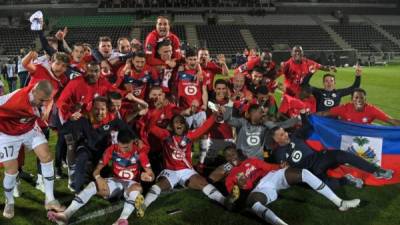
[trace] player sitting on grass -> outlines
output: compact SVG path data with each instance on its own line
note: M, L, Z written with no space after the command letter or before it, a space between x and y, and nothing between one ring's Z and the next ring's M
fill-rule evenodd
M144 199L141 194L142 188L139 182L139 174L142 181L150 182L155 178L147 156L148 148L129 130L120 130L118 134L118 144L111 145L105 152L102 159L97 166L93 174L95 181L90 182L88 186L81 192L77 195L69 206L64 212L60 213L52 211L48 212L48 219L59 224L67 224L72 215L89 201L91 197L97 194L105 198L111 198L121 196L123 193L125 200L123 210L119 218L113 225L128 225L128 218L135 208L138 211L144 211L140 208L143 204ZM110 160L112 163L113 177L104 179L100 174L101 170L109 164ZM139 163L144 171L140 173Z
M363 184L362 180L353 177L349 174L344 177L347 179L339 179L327 177L326 173L328 169L332 169L344 164L348 164L366 172L372 173L378 179L391 179L393 175L393 171L388 169L386 170L371 163L356 155L339 149L333 150L324 150L317 152L311 149L305 142L311 130L313 129L309 122L304 109L300 111L302 120L302 126L289 136L287 132L282 127L275 127L270 130L268 134L270 145L272 148L272 157L275 163L280 163L282 167L290 166L296 168L309 170L318 177L334 189L344 184L349 183L354 184L357 188L361 188Z
M192 130L188 130L188 125L184 117L180 115L177 115L172 118L171 128L172 132L154 125L151 126L150 131L152 134L162 140L163 149L164 169L160 174L156 183L156 184L151 187L145 198L144 207L146 208L157 199L161 192L172 189L178 184L187 186L192 189L201 190L209 198L221 204L225 204L225 198L213 185L208 183L205 178L199 175L193 168L191 156L192 152L192 147L193 141L201 137L213 126L216 117L215 112L211 117L204 122L199 128Z
M237 192L237 185L240 189L247 190L252 190L247 198L246 203L252 212L267 222L274 225L288 225L270 210L265 206L278 199L278 191L289 188L290 186L301 183L305 183L335 204L341 212L356 207L360 204L360 199L347 200L343 200L336 195L327 185L309 171L305 169L289 168L285 168L279 169L279 165L269 164L257 158L248 158L239 150L233 145L225 148L224 152L226 160L234 166L225 182L228 193ZM237 196L237 193L232 193Z

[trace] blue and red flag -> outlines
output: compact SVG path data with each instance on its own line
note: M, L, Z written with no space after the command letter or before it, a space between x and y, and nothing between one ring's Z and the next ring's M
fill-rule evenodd
M372 125L357 124L345 121L312 115L308 118L314 129L307 143L316 150L327 149L339 149L351 152L369 161L386 169L390 169L394 170L394 176L391 180L376 179L373 175L348 166L342 166L329 172L330 176L339 177L345 174L350 173L363 179L366 184L371 185L382 185L387 184L400 183L400 127Z

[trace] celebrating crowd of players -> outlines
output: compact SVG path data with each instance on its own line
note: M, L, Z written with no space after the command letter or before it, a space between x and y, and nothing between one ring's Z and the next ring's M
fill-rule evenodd
M170 31L170 21L164 17L158 17L155 30L149 33L144 43L124 37L119 38L117 49L113 49L110 37L100 37L96 48L84 43L74 43L70 49L65 40L67 29L57 31L52 41L48 41L42 31L42 19L40 15L32 20L33 28L39 35L45 55L39 57L36 51L29 52L20 62L29 75L25 87L0 97L0 159L5 171L3 186L5 197L4 217L11 219L14 215L14 196L19 171L23 169L24 149L33 149L38 161L37 188L45 194L45 208L49 210L48 218L58 224L66 224L77 210L83 206L96 194L106 198L124 198L124 208L115 224L128 224L128 218L135 210L138 217L144 216L145 211L160 194L179 185L202 191L206 196L228 209L232 209L241 192L246 194L245 206L261 218L272 224L287 224L266 207L276 199L278 191L299 183L305 183L331 201L342 211L359 206L360 199L342 200L331 190L345 184L352 184L361 189L364 181L349 174L340 179L327 177L326 171L346 163L372 174L377 178L391 179L394 171L376 166L353 154L338 150L316 152L304 143L311 128L307 116L312 113L365 124L378 120L400 126L400 121L392 118L373 105L366 103L366 92L360 87L362 70L357 65L353 85L344 89L335 89L335 68L324 66L304 57L301 46L293 46L292 57L278 67L272 59L272 53L268 51L249 57L248 61L235 69L233 77L229 77L224 55L220 54L212 61L208 48L180 50L180 39ZM68 189L77 194L68 207L62 206L53 195L54 179L63 178L62 167L64 161L68 166ZM323 78L323 89L309 86L310 77L318 70L328 71ZM57 132L57 142L54 164L48 145L49 128ZM200 150L196 165L192 160L192 151L197 140ZM284 91L279 108L273 94L278 88ZM340 99L351 94L352 101L341 106ZM281 75L285 76L283 88L276 79ZM224 191L215 187L220 181L225 184ZM225 79L215 79L216 74L225 75Z

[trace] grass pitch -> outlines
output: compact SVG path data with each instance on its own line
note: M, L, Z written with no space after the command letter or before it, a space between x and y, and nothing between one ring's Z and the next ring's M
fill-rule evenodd
M300 187L294 187L280 193L280 198L269 206L273 211L289 224L304 225L395 225L400 224L400 184L381 187L366 187L360 190L350 187L346 187L336 191L339 196L346 199L355 198L360 198L362 202L359 208L345 212L339 212L334 205L313 191ZM161 196L154 204L149 207L144 218L139 219L132 216L129 220L130 224L156 225L173 224L187 224L206 225L210 224L233 225L247 225L264 224L256 216L246 212L238 213L228 212L216 204L211 202L200 192L189 190L184 190ZM361 87L367 90L367 101L379 107L393 117L400 118L400 66L387 66L383 67L363 68ZM14 219L7 220L0 216L0 225L12 225L51 224L47 219L43 205L44 195L27 182L22 181L21 189L23 193L21 197L16 199L16 215ZM75 214L71 222L82 221L74 224L96 225L111 224L118 218L121 210L110 213L106 213L115 210L120 202L111 203L95 196L90 202ZM354 68L339 68L336 78L338 89L352 84L354 77ZM67 183L65 179L56 181L56 196L67 206L75 196L67 190ZM25 170L36 174L35 163L35 156L28 152L26 160ZM320 72L313 77L311 84L317 86L322 86L322 73ZM50 147L54 153L55 138L53 134L50 140ZM180 213L168 215L166 211L181 209ZM4 206L4 197L0 194L1 210ZM97 217L83 221L81 219L97 215ZM342 103L347 102L349 98L343 98ZM0 180L4 179L1 171Z

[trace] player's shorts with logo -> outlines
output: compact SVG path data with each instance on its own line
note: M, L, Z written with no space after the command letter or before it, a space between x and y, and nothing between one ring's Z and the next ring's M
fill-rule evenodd
M262 193L266 195L268 199L267 203L270 203L274 201L278 198L278 191L284 189L286 189L290 187L287 182L285 176L286 167L285 169L281 169L274 171L270 172L261 179L257 185L252 191L253 194L253 192L257 192Z
M165 177L169 182L172 188L176 186L178 184L182 186L185 186L185 183L194 175L199 174L193 169L189 169L173 170L165 169L159 174L158 178L163 177Z
M41 129L36 123L33 129L21 135L14 136L10 135L0 132L0 163L19 158L18 157L21 145L24 145L25 149L29 150L34 149L38 146L47 142L46 138Z

